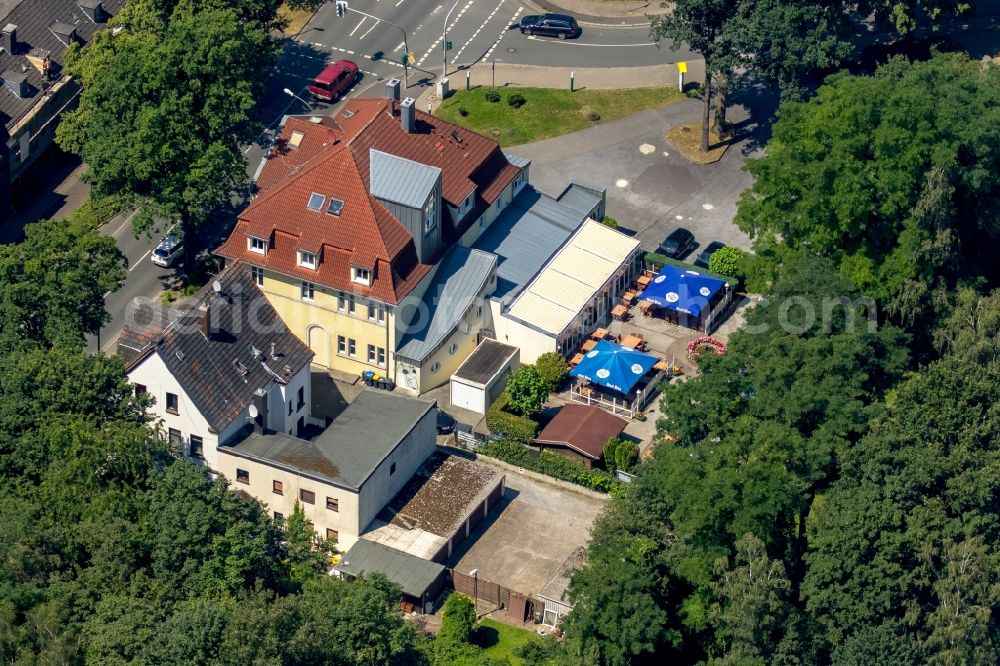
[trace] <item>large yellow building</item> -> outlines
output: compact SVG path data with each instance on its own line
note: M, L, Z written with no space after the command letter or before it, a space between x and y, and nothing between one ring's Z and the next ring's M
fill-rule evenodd
M398 103L398 82L389 81L386 100L351 100L335 115L320 119L289 118L256 180L262 192L240 216L232 235L216 252L228 260L248 263L256 282L290 330L308 344L318 365L355 374L371 371L394 380L399 385L418 393L444 383L474 348L490 311L485 301L496 287L496 257L466 247L501 213L527 181L527 163L509 161L496 142L416 110L410 98Z

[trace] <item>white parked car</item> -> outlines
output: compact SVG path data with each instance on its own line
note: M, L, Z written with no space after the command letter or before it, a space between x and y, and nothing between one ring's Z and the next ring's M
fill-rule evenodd
M171 233L164 237L151 254L151 261L155 264L162 267L171 267L183 253L183 242Z

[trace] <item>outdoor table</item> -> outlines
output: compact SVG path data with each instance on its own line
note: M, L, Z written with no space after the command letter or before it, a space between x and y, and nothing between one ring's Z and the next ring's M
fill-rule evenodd
M619 304L613 308L611 312L612 318L618 320L622 320L627 312L627 308L624 304Z
M625 303L631 303L635 298L637 294L634 291L630 290L623 294L622 298Z
M575 366L579 364L583 359L583 355L582 353L578 353L571 359L570 364L571 366Z
M653 367L654 370L663 371L667 370L668 366L666 360L659 360Z
M608 330L604 328L597 328L592 334L592 339L597 340L605 339L608 334Z
M643 315L647 317L650 317L656 306L652 301L644 301L640 304L640 308Z
M642 338L634 335L628 335L623 338L621 342L621 346L626 347L632 349L636 349L642 342Z
M640 286L644 288L650 283L651 279L650 277L643 275L638 278L637 282Z
M584 341L581 349L585 352L592 350L596 345L598 341L591 339Z

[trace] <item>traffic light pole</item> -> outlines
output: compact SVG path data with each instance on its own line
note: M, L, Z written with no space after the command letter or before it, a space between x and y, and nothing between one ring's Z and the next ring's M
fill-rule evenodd
M403 34L404 54L402 59L402 63L404 70L404 90L408 88L408 68L409 52L406 31L401 27L391 22L373 15L349 7L348 3L341 0L336 5L337 15L342 16L347 12L351 12L357 14L385 23L399 30Z
M458 0L455 3L446 15L444 22L442 40L442 52L443 56L442 71L442 79L447 78L447 56L448 46L447 33L448 23L451 15L461 0Z

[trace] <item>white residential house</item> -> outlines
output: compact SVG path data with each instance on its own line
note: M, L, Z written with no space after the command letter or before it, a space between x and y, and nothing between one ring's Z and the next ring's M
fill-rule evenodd
M131 303L117 347L125 361L127 374L137 393L145 393L154 397L152 412L174 452L206 465L212 471L219 471L218 447L244 436L250 429L299 435L310 423L311 394L310 363L313 352L290 332L255 284L246 266L238 262L225 270L215 281L182 306L169 309L157 303Z

